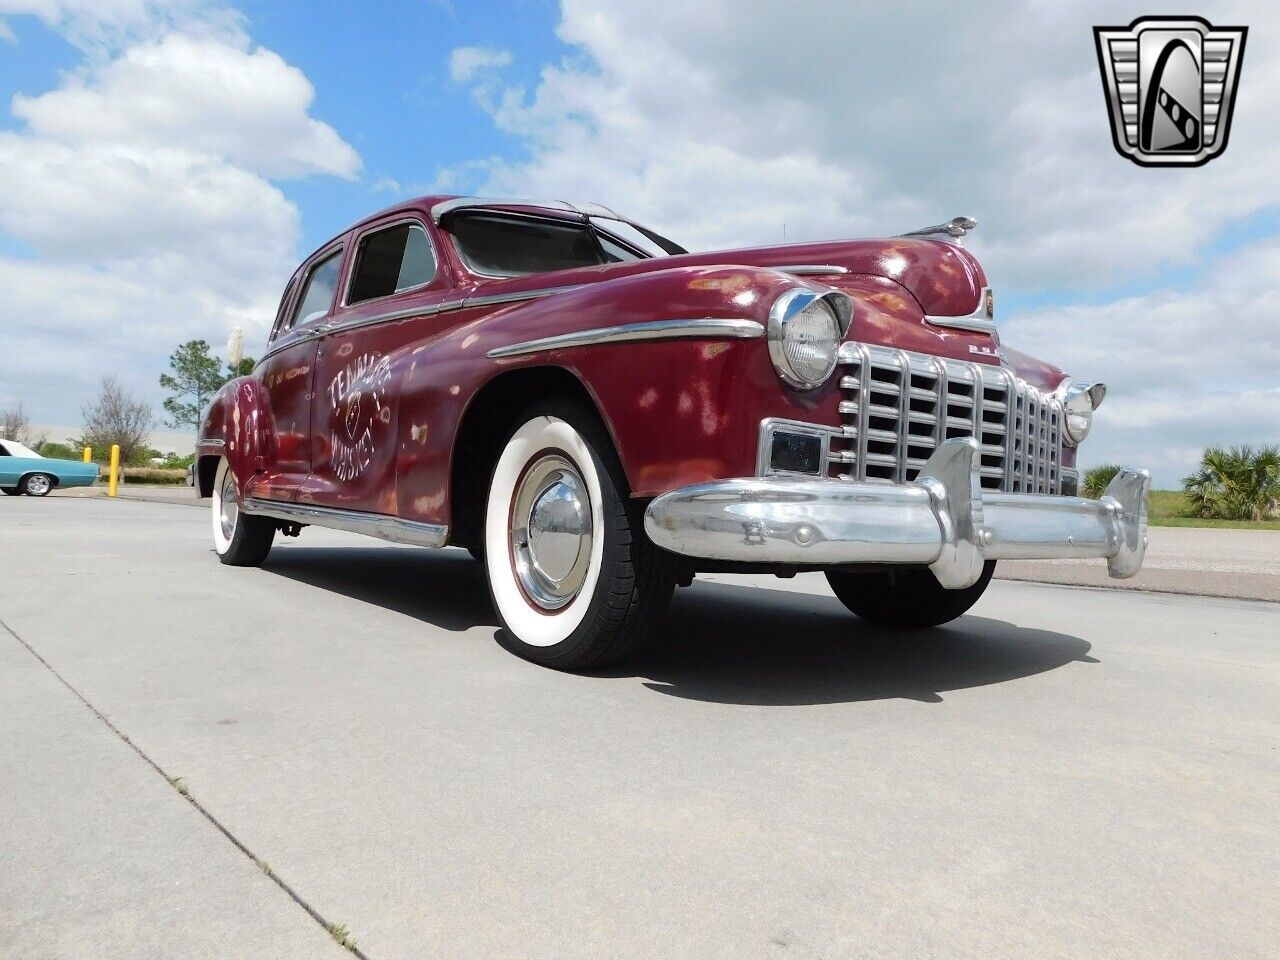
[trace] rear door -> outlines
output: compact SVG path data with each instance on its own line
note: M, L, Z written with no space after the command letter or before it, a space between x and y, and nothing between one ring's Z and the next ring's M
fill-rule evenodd
M317 353L324 324L332 316L344 260L345 247L340 239L312 256L291 281L285 295L269 348L256 373L269 397L276 442L275 462L253 482L252 494L272 499L296 500L312 468L316 444L311 424L312 399Z
M4 444L0 442L0 487L10 487L15 486L19 478L19 467L18 458L11 456Z
M402 379L413 365L404 350L429 334L439 306L450 287L434 248L431 232L419 214L400 212L366 225L352 239L347 278L338 308L326 330L317 359L317 371L311 417L317 446L306 491L307 502L363 511L396 514L397 412Z

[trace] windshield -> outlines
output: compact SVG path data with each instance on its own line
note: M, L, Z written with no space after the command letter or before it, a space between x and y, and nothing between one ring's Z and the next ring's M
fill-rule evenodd
M646 232L620 221L594 219L577 221L482 212L456 215L448 228L466 265L476 273L487 276L513 277L576 268L639 260L667 254Z

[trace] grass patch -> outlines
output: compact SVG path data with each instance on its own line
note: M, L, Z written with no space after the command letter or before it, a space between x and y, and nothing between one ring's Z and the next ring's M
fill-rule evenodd
M1280 531L1280 520L1256 521L1209 519L1193 516L1189 499L1183 491L1151 490L1149 502L1149 522L1150 526L1191 527L1266 530Z
M189 792L187 785L182 777L173 777L169 779L171 784L182 796L187 796Z
M356 949L356 942L350 935L350 933L346 925L337 923L328 923L326 928L332 938L341 946L354 953Z

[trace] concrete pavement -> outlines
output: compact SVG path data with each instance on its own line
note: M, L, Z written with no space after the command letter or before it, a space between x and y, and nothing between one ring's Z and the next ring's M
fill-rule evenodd
M224 568L210 552L206 515L172 504L24 498L0 504L0 549L11 561L0 583L0 617L49 667L0 629L5 676L0 711L12 728L0 745L9 777L7 802L26 817L0 816L0 876L0 956L238 955L224 931L241 923L257 956L299 954L324 931L164 781L180 776L195 799L328 921L345 923L369 957L1264 957L1278 952L1280 886L1280 605L1000 582L958 623L909 641L852 620L817 578L712 578L678 594L659 647L630 663L592 676L559 675L517 660L498 647L481 568L460 551L417 551L321 530L281 543L263 570ZM120 803L115 820L76 830L78 816L55 805L82 770L87 795ZM62 892L80 874L106 878L117 872L123 892L86 916L91 898ZM223 891L204 899L167 893L158 879L182 865L197 875L186 888ZM164 772L152 770L49 673L54 670ZM71 748L71 728L94 749Z

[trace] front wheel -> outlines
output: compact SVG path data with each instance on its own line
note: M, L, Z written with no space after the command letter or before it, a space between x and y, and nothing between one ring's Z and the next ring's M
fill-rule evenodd
M620 659L639 647L670 600L675 580L671 562L645 537L638 517L630 515L621 468L607 434L591 410L570 401L551 401L541 405L511 434L493 470L486 509L483 554L491 593L502 627L498 638L509 650L530 661L563 670L587 669Z
M51 476L41 473L33 473L24 478L21 484L22 492L29 496L40 497L48 495L54 486L54 480Z
M985 592L995 570L995 560L987 560L979 580L970 587L957 590L944 589L928 568L906 568L894 571L870 573L827 571L826 577L837 598L852 612L864 620L886 626L905 628L922 628L935 626L954 620L969 610Z
M226 459L222 457L218 464L212 496L212 530L215 549L222 563L235 566L258 566L264 562L271 548L275 533L275 523L271 519L245 514L240 508L236 493L234 476Z

